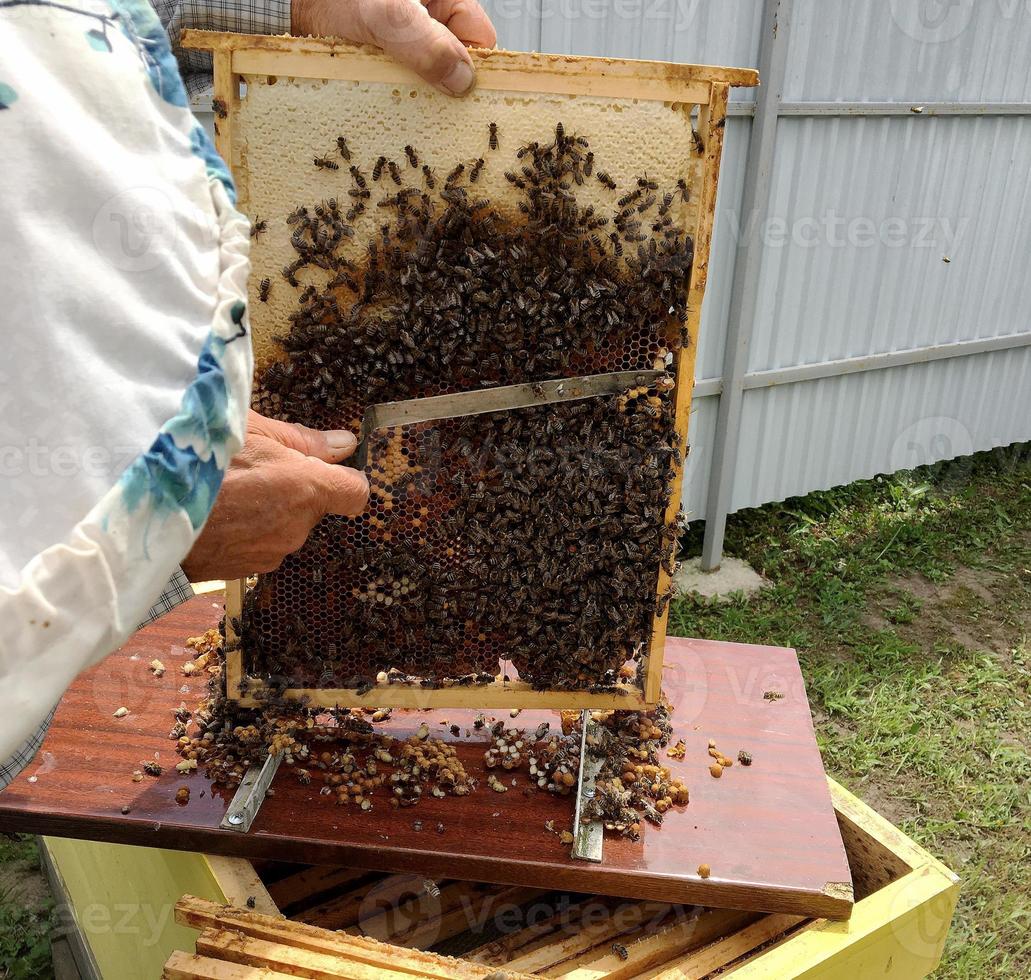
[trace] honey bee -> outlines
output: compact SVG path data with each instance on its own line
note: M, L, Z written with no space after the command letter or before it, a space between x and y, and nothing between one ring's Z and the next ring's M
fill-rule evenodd
M419 159L417 153L411 145L406 145L404 151L410 165L413 169L417 169L419 166Z
M344 136L338 136L336 140L336 145L341 156L345 161L350 162L352 158L350 149Z
M617 186L616 182L612 179L608 173L600 170L596 175L598 181L604 185L608 190L615 190Z
M677 182L677 187L682 199L686 203L689 199L689 193L688 186L684 178L680 177Z
M339 165L335 162L325 157L314 157L313 162L316 168L321 169L325 169L334 171L339 169Z
M427 165L423 165L422 170L425 182L428 188L433 189L436 187L436 179L433 170Z
M612 952L621 960L626 962L629 958L629 952L626 946L618 943L613 943L611 947Z
M498 127L496 122L489 122L489 147L493 152L499 148Z
M267 302L270 294L271 282L270 278L267 276L261 280L259 287L259 298L261 302Z
M372 171L372 178L374 182L378 182L381 178L385 166L387 162L386 157L381 155L377 160Z
M478 158L469 172L469 179L470 183L474 183L477 181L485 162L483 158Z
M224 98L220 96L216 96L212 102L212 110L219 119L225 119L228 115L228 109L227 104Z
M349 169L349 171L358 188L363 189L367 189L367 183L364 175L358 167L353 164Z
M257 237L258 235L267 231L267 221L263 219L256 219L252 225L250 232L250 237Z
M387 164L391 178L396 185L400 186L402 182L398 166L395 162L391 160Z

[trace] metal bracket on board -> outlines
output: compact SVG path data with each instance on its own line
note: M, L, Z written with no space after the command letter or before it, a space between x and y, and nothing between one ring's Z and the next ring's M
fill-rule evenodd
M588 752L588 737L597 727L590 710L584 710L581 714L581 746L579 768L579 776L572 831L574 837L571 854L573 858L598 863L602 862L604 829L601 821L582 822L581 813L585 801L593 798L596 792L595 781L604 760Z
M282 752L268 755L261 767L252 766L248 768L220 824L221 829L247 832L255 819L269 787L282 761Z

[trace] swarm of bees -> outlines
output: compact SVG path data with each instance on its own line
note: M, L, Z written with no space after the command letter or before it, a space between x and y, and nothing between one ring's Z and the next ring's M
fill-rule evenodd
M665 525L673 478L681 463L674 423L673 378L616 396L377 432L370 453L371 510L358 519L326 518L278 571L262 576L245 605L244 640L251 671L290 678L292 687L369 686L378 673L392 668L428 687L493 679L503 658L537 689L616 689L621 670L647 646L656 614L656 585L660 565L672 571L678 527ZM519 146L513 162L498 165L499 127L490 124L484 157L456 162L442 179L410 144L398 156L405 168L381 154L367 174L355 161L337 199L299 206L286 218L296 258L282 272L299 297L281 344L284 355L260 376L255 407L274 417L322 428L354 428L369 403L627 369L664 369L686 338L685 323L694 245L669 212L688 186L664 188L645 174L623 187L597 165L588 140L558 124L550 141ZM475 192L487 168L503 168L517 198L497 204ZM611 213L578 203L576 190L589 179L602 183L614 196ZM373 209L382 214L379 232L358 249L352 241L356 216ZM340 156L355 156L340 136Z
M389 712L372 712L371 721L360 711L323 711L311 708L303 701L288 699L274 688L257 696L261 707L243 710L224 697L219 678L209 684L210 697L192 713L182 705L173 712L182 731L175 740L178 754L219 786L236 789L250 766L260 766L270 753L281 755L285 766L302 786L318 785L320 795L330 797L339 805L353 805L367 812L378 802L395 809L415 805L425 792L437 797L469 795L477 783L468 775L452 744L430 736L426 725L403 740L376 731L373 723L387 719Z
M192 711L183 703L173 710L176 750L183 760L175 767L179 773L199 769L216 784L231 790L239 786L249 766L260 766L271 752L282 756L282 768L303 786L313 786L329 801L369 811L380 805L394 809L412 807L425 797L465 797L477 791L481 784L498 793L508 792L517 773L528 773L523 792L569 796L576 791L581 743L581 713L563 711L560 729L543 722L534 729L508 728L504 722L478 715L465 738L489 739L483 755L483 773L463 763L454 743L434 737L425 721L406 737L391 737L376 726L392 717L390 709L324 709L310 707L305 699L287 698L274 684L255 694L260 706L246 709L227 699L217 672L208 683L208 697ZM606 829L637 840L645 820L659 827L667 809L688 804L688 789L658 762L661 749L671 741L670 707L663 701L654 710L593 712L596 733L587 744L605 760L596 778L594 797L586 803L582 819L603 821ZM213 630L186 642L191 649L223 658L223 639ZM137 773L162 776L162 766L148 760ZM449 731L457 739L462 729L452 724Z
M660 750L668 744L672 734L669 705L664 700L651 712L614 711L593 713L598 726L588 736L588 745L592 754L605 760L596 777L594 797L584 802L581 816L584 821L601 821L605 827L635 840L640 834L643 820L657 826L662 824L664 814L672 807L686 806L689 801L688 788L659 761Z

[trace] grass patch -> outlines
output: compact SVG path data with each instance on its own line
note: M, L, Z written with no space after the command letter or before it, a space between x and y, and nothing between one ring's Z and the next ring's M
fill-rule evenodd
M772 581L771 588L749 598L714 605L684 597L673 602L670 633L789 646L798 650L816 721L818 738L829 773L873 805L963 877L960 904L938 976L966 980L1031 975L1031 760L1031 446L1023 445L921 470L872 480L733 515L728 523L726 552L746 560ZM693 529L687 543L688 554L700 551L700 529Z
M0 837L0 921L0 978L15 980L40 980L52 976L50 937L52 925L52 903L40 887L22 887L26 881L40 875L39 855L35 838L19 835L13 839Z

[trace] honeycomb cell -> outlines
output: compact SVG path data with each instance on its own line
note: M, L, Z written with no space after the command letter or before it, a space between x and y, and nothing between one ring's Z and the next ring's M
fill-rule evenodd
M360 687L388 669L429 686L492 677L507 663L538 689L580 689L609 687L647 648L656 614L659 568L672 566L676 530L664 526L674 478L681 464L670 382L610 397L384 429L369 436L370 504L357 519L327 517L277 571L261 576L245 605L243 628L249 669L299 687ZM404 169L396 183L384 170L367 207L376 210L380 226L359 241L338 197L297 206L287 219L293 257L283 274L297 280L297 302L280 342L280 356L260 374L255 406L266 414L320 428L357 428L368 404L611 371L661 369L684 341L693 244L679 223L644 222L665 206L646 176L609 192L606 208L579 201L590 140L557 126L500 162L495 152L486 169L509 168L519 183L518 206L495 204L465 168L439 166L432 190L420 170ZM349 191L362 192L367 163L352 175Z

